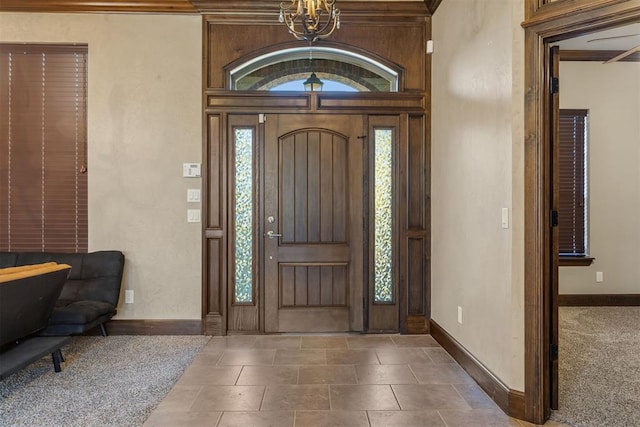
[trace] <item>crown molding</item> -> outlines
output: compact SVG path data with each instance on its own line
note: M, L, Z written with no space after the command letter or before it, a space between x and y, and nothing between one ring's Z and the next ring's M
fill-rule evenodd
M198 13L198 10L187 0L108 0L102 1L80 0L2 0L0 3L0 11L11 12L47 12L70 13L102 13L106 12L125 13Z
M279 2L271 0L233 0L229 1L219 0L105 0L101 1L87 0L1 0L0 5L0 11L11 12L48 12L71 13L171 13L227 15L261 16L266 14L270 16L279 11ZM346 21L368 17L411 16L430 15L443 0L405 1L380 1L365 3L346 0L339 3L339 7L344 14L342 18Z
M428 10L429 10L430 14L432 14L433 15L440 4L441 4L442 0L424 0Z

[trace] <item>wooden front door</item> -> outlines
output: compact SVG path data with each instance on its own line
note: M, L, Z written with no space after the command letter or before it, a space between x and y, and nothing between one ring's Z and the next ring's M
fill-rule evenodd
M321 332L360 331L363 327L363 223L364 139L358 138L363 132L362 117L357 115L274 115L267 116L265 127L263 213L261 217L264 242L263 261L265 300L265 332Z

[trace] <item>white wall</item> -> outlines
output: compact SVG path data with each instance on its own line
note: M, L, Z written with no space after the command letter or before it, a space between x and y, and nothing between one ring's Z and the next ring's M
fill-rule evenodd
M524 276L523 209L524 73L524 33L520 26L524 16L523 0L447 0L440 5L433 18L434 51L432 62L432 318L505 384L512 389L524 390ZM501 210L504 206L510 210L510 223L507 229L501 227ZM457 306L463 309L463 324L457 322Z
M561 88L560 95L560 108L585 108L589 110L588 157L588 174L589 253L596 259L590 267L560 267L560 294L640 294L640 62L621 62L604 65L600 62L561 62L560 69ZM604 282L596 282L596 271L603 272Z
M201 188L200 179L182 179L182 162L202 162L202 65L201 16L163 15L0 13L0 42L57 43L87 43L89 64L88 115L89 250L122 249L126 257L123 288L135 291L135 304L125 304L121 297L117 319L201 319L201 224L185 222L187 207L200 207L186 202L186 188Z

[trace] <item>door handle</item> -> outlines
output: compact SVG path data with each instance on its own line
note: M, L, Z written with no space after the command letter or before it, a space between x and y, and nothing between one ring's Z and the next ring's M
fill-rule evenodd
M275 233L271 230L269 230L268 232L267 230L266 236L270 239L277 238L275 237L280 237L283 235Z

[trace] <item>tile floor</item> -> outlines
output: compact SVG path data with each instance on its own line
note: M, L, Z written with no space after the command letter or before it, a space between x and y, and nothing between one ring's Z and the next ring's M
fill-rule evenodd
M431 336L369 335L281 335L277 336L241 336L213 337L150 416L144 426L263 426L286 427L346 426L509 426L520 427L533 425L507 417ZM561 424L547 423L551 427Z

